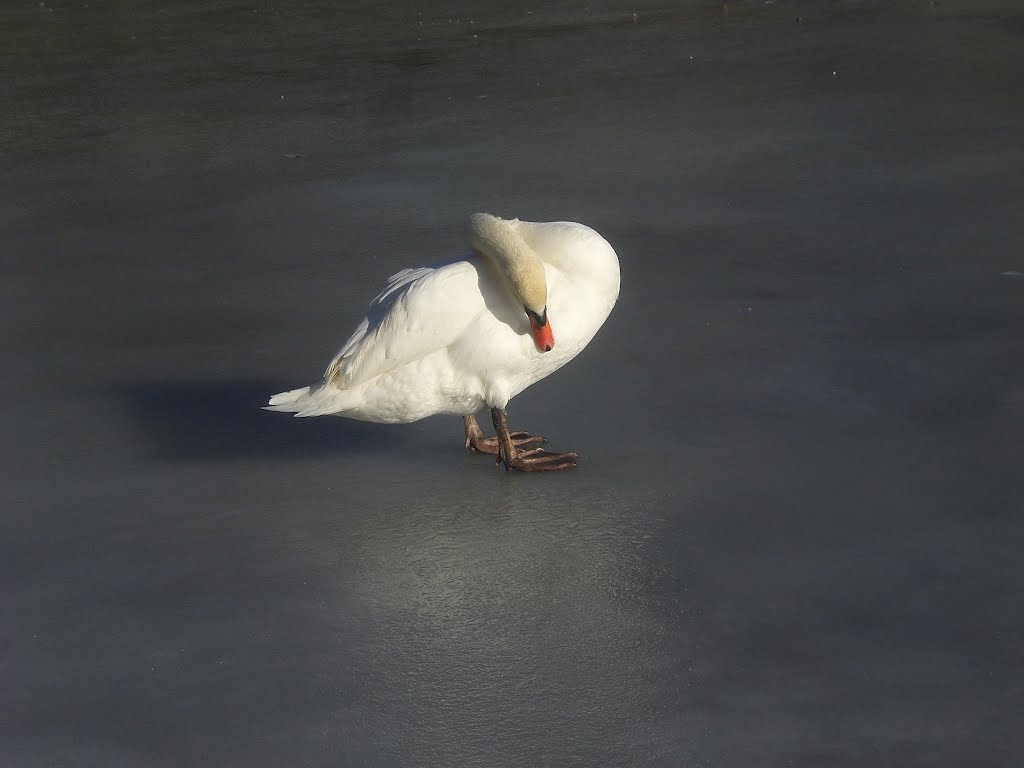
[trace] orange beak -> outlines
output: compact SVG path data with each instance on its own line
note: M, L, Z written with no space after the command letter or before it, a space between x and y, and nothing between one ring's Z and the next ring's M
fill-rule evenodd
M533 337L538 350L542 352L548 352L554 347L554 340L550 323L547 319L545 313L543 326L539 324L533 315L529 317Z

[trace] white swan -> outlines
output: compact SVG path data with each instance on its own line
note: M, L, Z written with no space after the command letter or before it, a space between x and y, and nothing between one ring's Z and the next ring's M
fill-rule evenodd
M508 430L505 408L512 397L567 363L585 347L605 321L618 297L620 281L618 258L608 242L588 226L570 222L533 223L478 213L468 218L467 235L475 253L470 257L397 273L371 303L366 317L328 366L321 383L272 396L266 409L291 412L300 417L333 414L370 422L407 423L438 413L463 415L468 449L498 455L507 469L530 471L563 469L577 465L578 453L553 453L539 448L545 438ZM489 406L497 437L485 438L473 414Z

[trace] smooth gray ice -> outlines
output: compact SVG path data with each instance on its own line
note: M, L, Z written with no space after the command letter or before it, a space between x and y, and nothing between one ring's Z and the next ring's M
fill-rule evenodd
M377 4L140 2L133 5L32 0L0 10L0 462L0 766L674 766L1011 766L1022 762L1024 526L1024 11L1000 2L570 3L566 10L501 3ZM267 395L315 380L390 273L464 252L462 219L476 209L533 220L578 219L602 231L621 255L622 297L604 329L576 361L511 402L510 422L584 454L577 472L515 477L463 450L460 419L436 418L402 428L261 412Z

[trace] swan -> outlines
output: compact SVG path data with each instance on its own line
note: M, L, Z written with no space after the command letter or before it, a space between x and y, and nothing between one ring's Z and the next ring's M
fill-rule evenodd
M539 447L547 439L524 432L509 432L506 409L511 398L568 363L586 347L610 314L620 291L619 261L611 245L592 228L573 222L527 222L478 212L469 217L465 230L473 255L396 273L372 302L365 317L327 367L321 383L273 395L265 408L305 417L331 414L376 423L408 423L436 414L463 415L467 450L493 455L510 471L549 471L575 467L580 456L575 452L555 453ZM486 438L474 414L489 407L496 436Z

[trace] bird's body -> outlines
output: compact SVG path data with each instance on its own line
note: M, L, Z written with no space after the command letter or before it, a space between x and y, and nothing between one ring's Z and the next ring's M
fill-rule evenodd
M371 303L366 316L327 368L322 383L274 395L267 408L307 416L334 414L370 422L407 423L437 414L471 415L486 407L503 410L512 397L567 363L589 343L611 311L619 292L619 265L614 249L597 233L584 225L567 222L543 223L521 222L477 214L470 220L469 237L477 251L469 257L427 267L402 271L390 278L384 290ZM546 308L535 297L533 310L523 299L546 281ZM540 348L540 330L548 333L548 352ZM538 258L543 276L528 273ZM542 330L530 325L542 314ZM522 259L507 252L522 249Z

